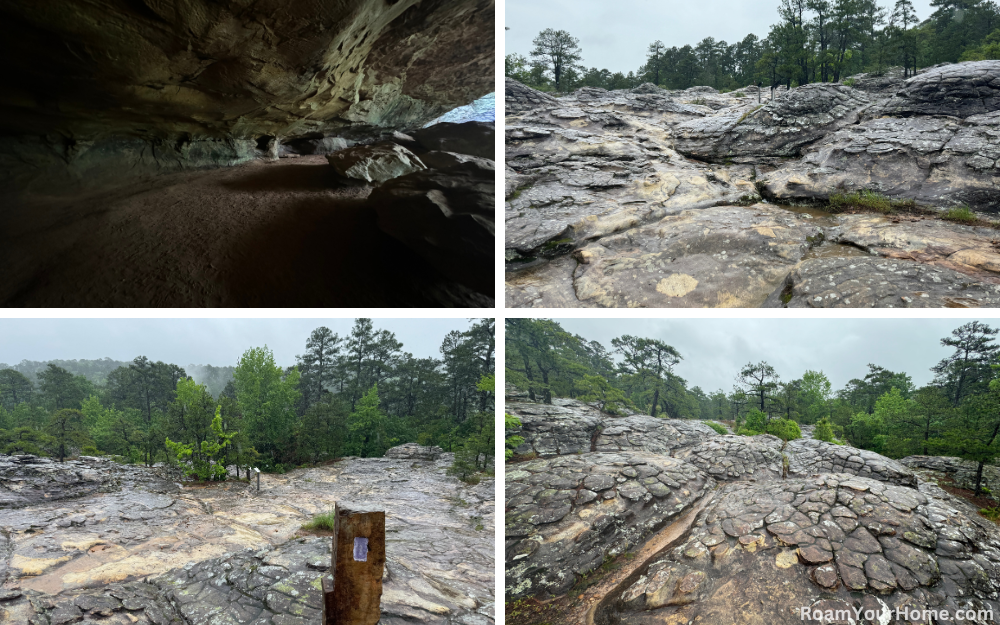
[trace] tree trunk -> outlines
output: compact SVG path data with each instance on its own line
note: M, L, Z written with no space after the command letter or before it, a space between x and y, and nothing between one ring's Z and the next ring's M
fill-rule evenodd
M653 405L652 407L651 416L655 417L657 413L657 407L659 399L659 388L657 387L654 391Z
M985 462L980 460L977 465L976 479L975 484L974 492L974 496L978 496L982 493L981 489L981 485L983 470Z

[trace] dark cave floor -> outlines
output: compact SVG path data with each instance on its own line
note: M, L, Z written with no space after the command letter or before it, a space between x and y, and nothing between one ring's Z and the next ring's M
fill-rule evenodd
M493 307L493 299L447 279L406 246L379 230L367 199L371 186L349 184L338 178L323 156L308 156L271 162L260 161L230 168L165 175L114 189L71 197L33 197L0 207L0 305L28 307L438 307L442 306Z

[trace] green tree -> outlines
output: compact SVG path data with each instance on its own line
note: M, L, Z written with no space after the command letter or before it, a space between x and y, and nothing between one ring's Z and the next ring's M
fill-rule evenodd
M247 350L241 357L234 372L234 383L237 405L244 418L250 445L267 459L266 465L270 468L290 460L291 437L296 419L295 407L299 398L298 384L300 375L295 367L287 375L276 365L272 351L265 346Z
M62 409L51 415L46 431L52 438L55 454L61 463L74 450L93 443L84 428L84 419L83 414L80 410Z
M534 49L529 53L536 63L552 74L554 87L558 91L566 90L567 84L564 74L577 70L579 62L582 58L577 39L571 36L568 32L562 30L544 29L533 41Z
M349 438L347 443L348 453L362 457L380 457L392 446L387 425L387 416L379 409L378 384L372 386L357 404L356 408L350 415L348 419Z
M0 371L0 406L9 411L13 411L17 405L32 401L34 388L30 380L20 372L13 369L4 369Z

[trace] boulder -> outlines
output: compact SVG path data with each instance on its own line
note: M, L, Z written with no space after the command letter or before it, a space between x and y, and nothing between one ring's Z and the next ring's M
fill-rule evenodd
M444 122L420 129L412 133L415 140L425 149L429 151L438 151L455 152L493 160L496 156L495 151L495 122L469 121L461 123Z
M345 177L378 184L408 174L426 169L425 165L411 152L398 144L387 142L373 145L359 146L343 150L327 155L327 160L337 173Z
M428 168L442 170L449 170L456 169L460 166L466 163L474 163L479 170L486 171L495 171L495 161L488 159L454 152L438 151L433 151L420 154L420 159Z
M368 197L377 214L379 228L411 248L447 277L469 288L484 294L492 294L494 289L495 237L494 229L496 173L491 163L480 161L459 163L445 170L426 170L399 177L380 186Z
M286 142L281 143L280 150L280 156L297 155L328 154L344 150L357 144L356 142L339 137L326 137L321 135L296 138Z
M681 514L712 487L712 480L687 463L655 454L631 452L611 453L587 453L531 461L508 466L506 473L506 596L510 600L525 596L550 597L565 594L583 576L598 568L606 559L635 549L657 528Z
M936 308L940 307L961 308L994 307L1000 304L1000 285L978 281L954 270L907 260L856 257L852 258L811 258L800 263L789 275L784 284L778 287L764 302L763 307L811 308Z
M674 149L687 156L717 162L737 158L780 157L797 156L802 147L823 137L833 131L857 121L860 110L869 105L871 101L864 93L843 85L823 83L814 83L793 89L780 98L759 105L752 103L727 109L720 114L678 124L674 130Z
M424 446L414 443L406 443L386 450L384 457L388 458L399 459L423 460L436 461L444 452L439 446Z
M882 108L882 114L896 116L941 115L964 118L1000 110L1000 60L986 60L943 65L920 73L904 82L897 92Z

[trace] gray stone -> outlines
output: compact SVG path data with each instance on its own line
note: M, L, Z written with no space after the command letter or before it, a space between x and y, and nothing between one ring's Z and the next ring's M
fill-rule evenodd
M383 143L367 146L359 146L328 154L326 158L337 173L348 178L363 180L370 183L382 183L401 176L426 169L423 163L412 152L395 143Z

